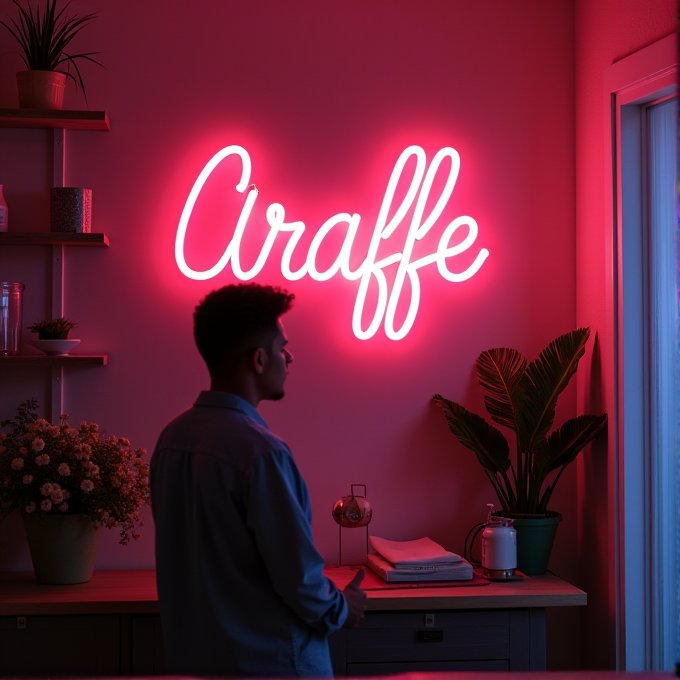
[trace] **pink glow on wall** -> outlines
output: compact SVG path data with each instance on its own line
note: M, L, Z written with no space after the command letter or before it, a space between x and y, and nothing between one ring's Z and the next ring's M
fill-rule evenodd
M452 147L462 161L453 192L436 224L413 247L409 262L434 254L446 226L462 215L473 217L480 231L469 250L446 260L450 272L465 272L483 247L492 253L473 277L457 284L443 279L435 263L416 269L421 291L415 323L401 341L391 341L383 330L388 305L373 338L359 342L351 329L361 279L347 280L340 270L327 280L286 280L280 266L291 232L279 233L256 281L286 287L297 296L285 323L295 357L283 401L260 405L265 421L289 444L311 490L315 544L331 564L337 559L337 529L329 510L351 483L364 482L370 491L375 535L399 541L426 536L459 553L470 525L483 519L492 489L473 455L457 450L444 420L429 401L435 391L483 412L473 367L480 350L511 345L532 356L552 338L575 327L573 88L574 60L573 1L357 0L269 0L184 2L168 0L161 17L156 2L73 0L74 12L103 10L81 47L100 51L107 70L85 67L89 109L108 111L110 133L68 132L68 183L93 188L93 230L106 232L112 245L106 249L67 249L66 314L78 321L82 352L109 354L109 365L102 369L69 368L64 382L65 406L74 421L92 420L150 450L167 420L188 406L210 378L192 340L191 316L198 299L214 288L238 281L228 264L218 276L201 281L184 276L175 262L176 229L188 196L204 165L221 149L238 143L252 159L251 181L259 190L244 236L241 268L252 269L269 233L267 207L284 205L286 222L302 222L307 226L289 260L293 272L304 266L314 237L329 218L342 213L361 216L348 267L354 272L366 259L393 169L402 152L414 144L425 150L426 170L440 149ZM0 129L0 175L16 230L48 229L52 138L49 131ZM185 240L186 263L197 272L212 268L228 246L246 197L235 190L242 160L234 154L215 167L194 207ZM22 248L0 253L2 276L27 283L25 314L29 321L43 313L47 251ZM153 524L149 518L142 540L123 549L112 532L105 534L97 568L153 567ZM36 369L0 378L0 419L11 417L20 399L49 395L49 374ZM566 481L555 504L564 514L554 553L562 577L571 578L576 570L574 483ZM26 568L31 564L20 520L0 522L0 569ZM0 91L2 106L16 106L15 72L21 65L5 30L0 33ZM336 261L350 226L340 223L329 230L316 253L316 271L325 273ZM381 238L375 262L404 250L419 194L388 240ZM414 153L404 165L386 225L406 196L419 161ZM451 159L446 157L434 179L422 220L432 213L448 179ZM360 328L368 330L378 305L379 286L371 275ZM407 272L392 326L401 331L412 296ZM83 96L67 86L65 108L85 108ZM551 633L571 660L573 646L558 631ZM391 293L399 262L383 269ZM11 0L0 0L0 17L16 11ZM560 418L569 417L574 405L566 398ZM460 226L452 239L464 239L468 227Z
M443 279L435 262L417 269L421 292L415 323L400 341L391 341L383 330L388 305L373 338L360 342L351 330L360 279L347 280L340 271L324 282L307 276L288 282L280 268L290 232L279 233L256 281L286 287L297 296L285 323L295 357L283 401L260 405L265 421L289 444L310 488L316 546L331 564L337 559L337 526L329 515L333 503L354 482L368 484L375 535L398 540L426 536L459 553L470 525L483 519L492 489L473 455L457 449L442 417L429 400L438 391L478 412L484 409L474 375L474 360L483 349L511 345L532 356L555 336L574 327L573 140L573 0L477 0L390 0L389 4L362 0L251 0L243 3L203 0L200 11L178 0L168 0L160 31L156 2L73 0L74 12L103 10L82 48L101 50L107 68L85 72L90 110L106 110L112 123L110 133L67 132L69 184L93 188L93 229L109 235L110 248L66 250L66 314L78 321L82 352L109 354L109 365L101 369L69 368L64 383L66 409L74 421L92 420L150 450L168 419L189 406L210 379L192 340L191 316L198 299L214 288L238 281L229 264L215 277L201 281L184 276L175 262L176 232L186 200L204 165L221 149L237 143L252 159L251 182L259 191L244 235L241 268L252 269L270 231L266 208L282 204L286 222L302 222L307 226L289 260L293 272L304 266L313 239L328 218L343 213L361 216L348 267L354 272L366 259L392 172L403 150L417 144L426 154L423 178L440 148L453 147L462 161L452 194L437 222L421 240L415 240L409 262L434 254L445 228L459 216L472 216L480 230L468 251L447 259L450 272L465 272L483 247L492 253L474 276L458 284ZM16 230L48 229L52 138L49 131L0 129L0 174ZM236 191L242 160L234 154L214 168L194 207L185 238L186 263L197 272L213 267L227 247L247 195ZM0 250L2 276L27 283L25 319L42 314L49 249ZM153 567L153 524L149 518L142 540L123 549L113 533L105 533L98 568ZM20 399L49 394L49 375L35 369L0 378L0 419L11 417ZM566 482L556 503L565 516L554 552L562 577L571 578L576 567L573 484ZM0 522L0 569L26 568L30 561L20 520ZM3 106L16 106L13 46L2 30L0 84ZM317 272L326 272L336 261L349 227L341 223L330 229L316 252ZM381 239L375 261L403 252L419 193L389 239ZM419 161L413 153L403 167L386 225L406 196ZM446 157L434 179L422 220L432 213L448 179L451 159ZM378 305L378 285L371 275L360 328L368 330ZM401 330L412 299L408 272L392 324ZM65 107L85 108L82 95L69 88ZM391 293L399 262L383 269ZM0 0L0 17L15 11L11 0ZM452 239L464 239L468 227L460 226ZM570 416L573 405L567 397L562 418Z
M418 269L434 263L443 280L455 283L464 282L477 273L490 253L486 248L479 249L471 262L462 266L447 261L471 249L478 235L478 223L468 215L457 217L442 229L435 250L414 260L415 243L423 241L438 222L453 192L461 165L459 153L451 147L440 148L428 166L425 152L420 146L410 145L400 155L390 176L364 260L353 269L351 261L356 255L355 244L359 230L363 226L361 214L344 212L329 217L317 230L308 246L305 261L297 267L292 264L300 249L307 227L302 221L287 221L284 204L272 202L266 210L266 220L270 228L251 267L243 267L242 253L247 237L248 223L258 195L256 185L251 183L253 165L247 150L235 144L222 149L207 162L194 183L183 209L177 229L175 244L175 260L181 272L190 279L205 280L217 276L229 263L235 278L244 281L254 279L262 272L278 234L291 233L281 256L281 272L287 281L297 281L307 276L316 281L326 281L339 274L348 281L360 281L351 323L354 335L362 341L373 337L384 319L385 334L392 340L400 340L410 332L417 314L422 293ZM206 183L221 163L235 155L241 160L235 189L245 196L233 230L225 224L225 232L232 234L228 244L215 264L204 270L193 269L186 260L186 236L193 212ZM319 253L329 240L329 234L344 234L334 260L321 266ZM378 252L383 242L389 241L410 213L410 222L404 240L392 239L387 255L380 257ZM448 165L448 175L444 169L444 184L431 200L430 195L442 165ZM410 178L403 181L404 170L411 159L416 160ZM365 310L371 284L375 290L373 303L366 315ZM386 270L393 265L397 265L390 287ZM219 221L212 212L203 218L214 226ZM396 321L400 303L405 312L401 321ZM395 200L398 187L402 187L402 196ZM194 219L193 228L201 230ZM405 290L407 276L409 293ZM434 199L434 205L426 209Z

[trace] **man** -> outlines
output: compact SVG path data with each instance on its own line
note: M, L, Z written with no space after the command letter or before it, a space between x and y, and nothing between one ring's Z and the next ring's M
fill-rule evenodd
M323 560L313 545L309 493L287 445L269 430L256 408L262 399L283 399L285 382L292 359L281 317L290 309L294 296L277 288L245 284L224 287L206 295L194 312L194 338L211 376L210 391L202 391L192 408L173 419L161 434L151 461L152 510L156 526L156 562L158 591L168 673L183 675L301 677L332 677L327 636L341 626L357 626L365 609L365 594L360 588L361 570L342 593L323 574Z

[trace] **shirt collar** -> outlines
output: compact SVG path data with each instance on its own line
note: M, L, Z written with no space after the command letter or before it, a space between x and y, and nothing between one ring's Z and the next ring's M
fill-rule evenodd
M194 405L200 407L213 407L234 409L240 411L264 427L269 429L265 421L256 409L248 402L244 399L234 394L225 392L209 391L205 390L201 391Z

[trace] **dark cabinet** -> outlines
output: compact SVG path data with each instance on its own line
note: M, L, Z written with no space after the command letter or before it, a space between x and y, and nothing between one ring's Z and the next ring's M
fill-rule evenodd
M330 638L334 672L338 676L369 676L408 672L447 671L524 671L545 669L545 647L544 626L536 617L543 618L541 613L528 610L491 610L473 611L452 611L423 612L413 611L368 612L358 629L341 629Z
M545 608L551 606L578 606L586 604L586 594L551 574L520 582L472 587L408 589L369 593L369 610L358 628L339 630L328 638L335 676L371 676L409 672L448 671L545 671ZM35 583L33 573L0 573L0 676L27 677L150 676L167 674L154 574L153 570L96 571L88 584L48 588Z
M132 616L131 674L148 676L166 674L162 631L159 616L155 615L138 616Z
M121 674L120 643L120 616L114 615L70 616L46 616L0 617L0 676L113 676Z

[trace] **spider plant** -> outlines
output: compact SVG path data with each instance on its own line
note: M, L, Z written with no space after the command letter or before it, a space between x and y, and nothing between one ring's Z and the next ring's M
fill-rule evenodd
M39 7L34 12L29 1L25 9L18 0L12 0L19 10L18 22L9 17L11 25L1 20L2 25L10 32L23 51L19 53L28 70L59 71L59 65L66 64L66 76L72 79L76 87L80 86L87 101L83 80L76 60L84 59L101 66L103 65L92 57L96 52L70 54L65 51L75 36L98 15L97 11L82 16L74 15L68 18L65 14L70 1L60 10L56 10L56 0L48 0L42 14ZM71 65L75 71L75 77L70 71Z
M491 349L481 353L475 363L479 382L485 393L484 400L487 411L494 422L510 429L515 435L515 464L511 460L509 443L501 431L464 407L437 394L432 398L443 410L451 431L462 445L474 452L492 484L505 513L545 514L556 484L566 468L586 446L606 428L607 416L583 415L571 419L548 435L553 425L558 397L576 371L590 333L590 328L581 328L557 338L544 349L536 360L530 363L517 350L506 348ZM554 475L548 483L548 476L555 471Z

